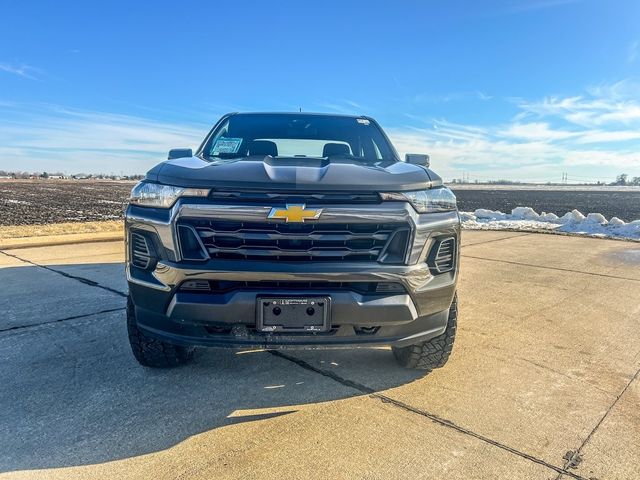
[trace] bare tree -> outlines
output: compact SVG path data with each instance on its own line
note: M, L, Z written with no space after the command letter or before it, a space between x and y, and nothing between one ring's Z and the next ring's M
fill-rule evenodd
M627 185L628 175L623 173L618 175L614 184L615 185L620 185L622 186Z

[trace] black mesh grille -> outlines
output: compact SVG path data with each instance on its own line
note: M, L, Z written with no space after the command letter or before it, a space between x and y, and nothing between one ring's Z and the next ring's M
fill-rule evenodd
M354 223L294 223L221 221L211 220L188 219L183 221L194 227L211 258L218 259L271 260L296 261L345 261L368 262L377 261L392 234L399 229L408 227L401 223L370 224Z

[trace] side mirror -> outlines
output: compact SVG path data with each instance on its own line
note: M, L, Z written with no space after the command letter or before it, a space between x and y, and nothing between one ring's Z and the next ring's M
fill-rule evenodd
M430 159L429 155L425 154L409 154L409 153L405 155L405 160L407 163L429 167L430 163Z
M191 148L177 148L175 149L171 149L169 152L168 156L168 160L176 159L181 158L188 157L192 157L193 153Z

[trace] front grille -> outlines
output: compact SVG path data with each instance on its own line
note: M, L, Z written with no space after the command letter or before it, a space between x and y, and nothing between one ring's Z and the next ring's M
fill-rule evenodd
M223 221L203 219L185 219L180 222L187 223L195 229L210 257L218 259L305 261L337 261L372 262L378 260L393 235L397 232L407 237L408 225L400 223L368 224L360 223L294 223ZM401 248L406 250L406 244L402 244ZM404 258L404 251L399 257Z

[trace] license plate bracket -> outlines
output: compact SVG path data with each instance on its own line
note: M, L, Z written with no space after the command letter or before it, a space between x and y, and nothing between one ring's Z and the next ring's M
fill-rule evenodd
M258 331L265 332L293 333L298 332L327 332L330 328L330 310L331 306L330 297L276 296L258 296L256 300L256 327Z

